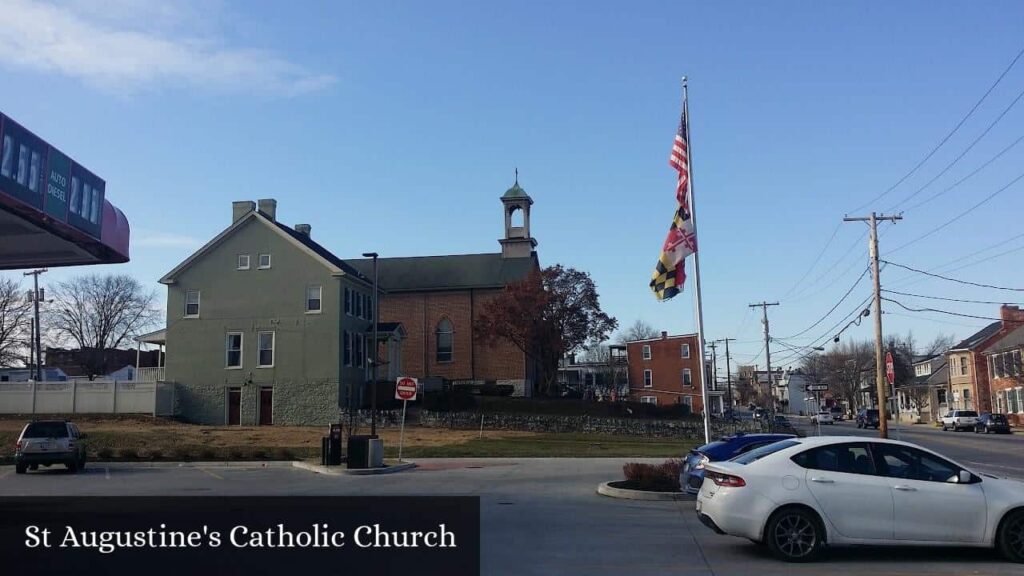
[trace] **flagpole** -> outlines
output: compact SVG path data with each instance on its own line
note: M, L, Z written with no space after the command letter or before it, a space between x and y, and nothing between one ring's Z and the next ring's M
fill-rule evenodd
M689 176L687 180L687 196L694 236L698 239L697 250L693 252L695 292L694 290L696 311L698 356L701 363L701 388L705 442L710 444L710 412L705 354L705 346L701 289L699 237L697 227L696 210L693 193L693 166L692 141L690 137L690 118L688 108L688 88L687 77L682 77L684 115L686 119L686 135Z

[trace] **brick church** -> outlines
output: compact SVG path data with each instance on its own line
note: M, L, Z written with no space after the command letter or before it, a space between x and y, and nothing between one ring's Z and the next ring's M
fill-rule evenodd
M474 331L474 324L486 304L502 292L507 285L524 279L539 266L536 250L537 242L530 234L530 212L533 201L517 181L501 196L504 218L504 237L499 240L500 252L457 255L378 258L378 281L383 293L379 306L380 323L401 323L405 336L401 344L401 366L404 375L429 380L442 379L462 384L512 384L516 396L529 396L538 372L522 351L510 342L500 342L493 345L482 344ZM354 259L345 262L370 279L374 275L371 259Z

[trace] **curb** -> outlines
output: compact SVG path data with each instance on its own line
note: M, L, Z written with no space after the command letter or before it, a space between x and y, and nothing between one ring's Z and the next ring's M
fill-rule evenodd
M356 469L349 469L341 467L328 467L300 461L294 461L290 463L293 467L324 475L333 476L358 476L388 474L395 473L415 468L417 465L413 462L406 462L380 468Z
M695 500L695 496L681 492L655 492L618 488L610 486L610 482L604 482L598 486L597 493L601 495L614 498L635 500L652 501L676 501Z
M101 461L87 460L87 466L100 467L145 468L184 468L217 467L244 468L253 469L291 467L294 461L268 461L264 462L252 461L201 461L179 462L168 461L152 462L133 462Z

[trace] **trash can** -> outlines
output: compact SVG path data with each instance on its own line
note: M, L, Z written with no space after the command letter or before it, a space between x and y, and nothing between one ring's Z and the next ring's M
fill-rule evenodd
M371 441L375 440L379 442L377 435L351 435L348 440L348 450L347 467L350 469L361 469L371 467Z
M368 447L368 455L367 460L369 468L378 468L383 466L383 459L384 447L382 439L373 438L369 440Z

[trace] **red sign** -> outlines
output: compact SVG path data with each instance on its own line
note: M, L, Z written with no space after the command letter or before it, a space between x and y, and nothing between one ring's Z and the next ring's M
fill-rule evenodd
M407 401L416 399L418 386L418 382L416 378L404 377L397 378L396 387L396 391L395 398L399 400Z
M887 352L885 357L886 373L887 382L891 385L894 384L895 378L895 372L894 361L893 356L891 352Z

